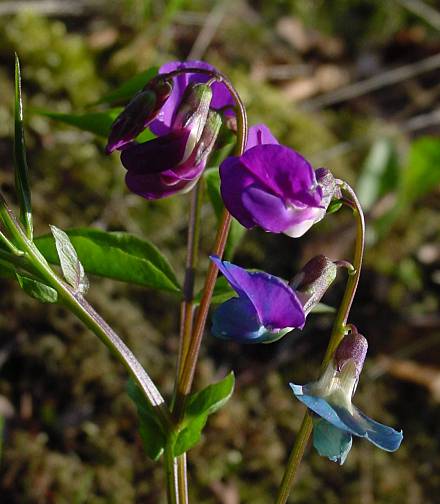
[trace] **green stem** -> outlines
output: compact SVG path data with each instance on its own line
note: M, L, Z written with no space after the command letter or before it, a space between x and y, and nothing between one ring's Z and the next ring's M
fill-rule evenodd
M349 275L343 298L336 317L329 342L321 367L321 372L325 369L342 339L346 331L346 326L349 314L359 281L363 258L365 239L365 222L361 206L355 193L351 187L346 183L342 181L337 181L344 192L346 192L350 199L344 201L353 211L356 221L357 230L353 264L355 272ZM297 435L291 452L289 457L277 497L276 504L285 504L288 498L292 488L313 427L311 414L306 410L301 427Z
M164 428L168 430L172 424L171 416L162 396L149 376L131 351L120 338L81 295L76 293L63 281L55 274L45 259L34 244L26 235L15 217L5 202L4 198L0 194L0 216L15 242L25 253L30 264L45 282L57 291L60 301L73 313L91 330L95 333L116 357L138 384L152 407L156 412Z

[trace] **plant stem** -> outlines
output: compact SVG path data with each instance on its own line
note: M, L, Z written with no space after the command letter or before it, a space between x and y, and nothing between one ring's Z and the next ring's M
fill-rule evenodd
M176 399L173 410L175 418L179 421L184 416L185 401L191 390L193 380L199 354L202 339L216 279L218 273L218 269L212 261L209 266L204 286L203 294L197 314L189 344L178 381L176 393ZM227 87L234 99L237 105L237 142L235 150L235 155L241 155L244 151L247 140L247 116L245 108L237 92L228 79L220 73L215 73ZM217 232L213 254L222 257L226 243L232 218L228 211L224 209ZM191 69L184 69L188 73ZM200 70L192 69L196 72Z
M57 276L34 244L26 235L14 215L8 207L3 197L0 194L0 216L15 242L25 253L28 261L44 281L57 291L60 301L85 324L88 328L94 332L124 366L140 387L165 429L169 430L172 420L163 398L152 380L131 351L120 338L81 295L74 292L72 288Z
M346 331L346 326L349 314L359 281L363 257L365 241L365 224L363 212L357 197L352 188L346 183L342 181L338 181L341 189L347 193L350 199L344 201L353 211L356 221L356 225L357 229L353 263L355 269L355 273L349 275L344 295L335 320L329 342L321 367L322 372L329 362L342 339ZM312 431L313 424L311 414L306 410L301 427L297 435L291 452L289 457L277 497L276 504L285 504L288 498L294 483L297 472L310 436Z

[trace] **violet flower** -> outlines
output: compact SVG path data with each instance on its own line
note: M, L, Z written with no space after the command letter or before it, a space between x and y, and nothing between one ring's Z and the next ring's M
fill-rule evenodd
M131 191L147 199L157 199L166 197L176 193L188 191L194 186L205 167L207 159L213 147L221 125L221 118L219 114L209 109L213 92L210 87L204 84L195 84L188 87L175 114L171 131L150 141L140 144L131 145L121 153L121 162L127 170L126 181L127 185Z
M151 123L150 127L151 131L157 135L164 135L168 133L172 130L176 112L181 102L186 89L190 84L205 83L212 77L207 74L191 73L183 73L173 77L173 88L169 97L162 107L155 120ZM218 110L234 105L234 101L229 91L223 82L215 82L211 84L212 94L211 109ZM163 65L159 70L159 75L164 75L173 71L188 68L197 68L217 72L216 68L206 62L194 60L182 62L178 61L169 62Z
M237 293L238 297L231 298L216 309L213 315L212 333L219 338L232 340L244 343L269 343L279 339L294 328L302 328L305 322L305 317L301 303L295 293L284 280L264 272L256 272L248 271L227 261L222 261L216 256L211 256L211 259L217 266Z
M371 419L353 405L351 401L355 391L366 354L368 345L366 340L362 335L350 333L346 335L336 350L335 355L318 381L302 386L291 383L290 385L297 399L307 406L314 414L313 444L319 453L333 461L343 464L351 448L353 435L365 438L373 444L384 450L392 452L398 449L403 438L402 433Z
M336 191L336 183L328 170L320 169L315 172L309 163L298 153L278 143L266 126L260 125L252 131L244 155L226 158L220 166L221 192L226 208L246 228L258 226L269 232L284 233L292 237L300 237L315 223L324 217L328 206Z

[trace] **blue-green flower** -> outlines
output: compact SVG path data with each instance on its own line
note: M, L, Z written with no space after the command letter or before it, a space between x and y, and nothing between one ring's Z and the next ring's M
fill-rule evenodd
M334 357L318 381L303 386L290 384L295 396L315 414L314 421L313 444L319 453L333 461L343 464L350 450L353 436L363 437L381 449L392 452L398 449L403 438L403 434L370 418L352 404L352 398L356 388L367 350L367 341L361 334L352 333L344 337L336 352Z

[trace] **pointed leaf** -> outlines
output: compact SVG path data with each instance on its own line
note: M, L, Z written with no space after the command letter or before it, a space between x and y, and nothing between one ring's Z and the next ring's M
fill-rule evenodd
M390 139L384 138L379 138L372 146L362 168L356 187L356 192L364 211L370 210L375 202L386 192L393 189L398 179L397 172L397 160L394 143Z
M90 132L102 137L106 138L110 131L112 123L119 114L122 109L120 107L103 112L94 112L79 114L60 113L41 109L34 110L35 113L78 128L84 131Z
M33 229L31 199L25 143L23 121L23 112L21 90L21 78L19 58L16 53L15 58L15 104L14 113L15 121L14 144L15 180L16 191L20 207L20 221L22 222L28 238L32 239Z
M76 293L84 294L88 291L89 283L83 267L79 259L74 247L71 242L68 235L63 231L55 226L51 225L50 227L54 238L57 252L62 271L66 281L72 286Z
M189 397L185 412L183 427L178 434L173 447L173 454L177 456L185 452L197 444L200 439L202 431L207 421L209 415L221 408L228 400L231 396L234 390L235 380L233 371L221 381L210 385L201 391L193 394Z
M0 259L0 277L5 278L13 278L15 275L15 268L13 264L5 260Z
M52 287L45 285L45 284L30 277L26 276L16 273L16 277L21 288L28 294L32 297L44 303L56 303L58 299L58 295L56 291Z
M150 242L124 232L107 232L97 229L89 228L69 229L67 233L87 273L93 274L122 281L176 293L181 292L175 273L164 255ZM36 239L35 242L40 251L49 262L57 263L58 259L53 238L49 234Z
M129 396L136 405L139 417L139 432L142 439L145 451L150 458L154 461L158 460L162 453L163 453L166 442L166 438L159 421L158 423L157 417L152 409L150 404L146 401L139 388L131 378L127 385L127 391Z
M235 381L234 373L230 372L225 378L218 382L210 385L204 389L191 395L189 399L185 412L186 417L196 417L202 414L210 415L222 407L232 395L234 389Z
M144 87L147 82L157 75L158 71L158 67L152 67L136 75L111 92L102 97L96 104L111 104L117 102L121 102L129 100L133 95Z

